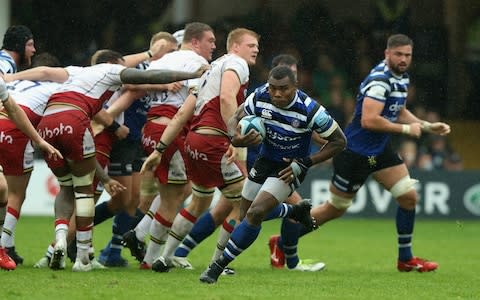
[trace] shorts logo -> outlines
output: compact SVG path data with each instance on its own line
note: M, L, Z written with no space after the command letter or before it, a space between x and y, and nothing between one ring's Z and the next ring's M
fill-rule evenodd
M194 160L201 160L208 161L208 158L206 154L204 153L199 152L197 149L192 150L188 144L185 148L190 157Z
M465 192L463 201L466 209L471 213L477 216L480 216L480 184L479 184L472 186Z
M151 137L152 136L145 137L143 134L142 139L142 144L143 144L145 148L150 148L155 149L157 144Z
M57 136L67 134L73 134L73 127L69 125L65 125L61 122L58 126L51 129L47 127L43 129L39 130L39 133L42 138L47 138L45 137L51 138L55 136Z
M5 134L4 130L3 132L2 130L0 133L0 143L4 143L11 144L13 143L13 137L10 135Z

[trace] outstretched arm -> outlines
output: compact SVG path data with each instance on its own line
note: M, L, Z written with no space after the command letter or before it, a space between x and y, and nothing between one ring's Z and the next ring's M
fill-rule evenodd
M22 132L24 133L35 143L43 150L48 153L49 157L58 157L63 158L59 151L44 140L38 133L31 123L26 114L9 94L6 89L5 82L0 77L0 99L9 117Z
M64 82L68 79L69 75L65 68L57 67L49 67L41 66L16 73L12 74L4 74L5 81L10 82L16 80L27 80L52 81L60 83Z
M185 80L200 77L210 66L204 65L197 70L197 71L193 73L176 71L164 70L140 70L133 68L127 68L123 70L120 74L120 76L122 83L131 84L162 84Z

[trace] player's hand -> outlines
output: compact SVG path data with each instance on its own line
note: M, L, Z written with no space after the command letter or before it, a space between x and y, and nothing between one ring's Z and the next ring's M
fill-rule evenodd
M140 172L141 174L145 174L148 171L154 172L156 168L160 163L162 155L163 154L156 150L154 150L147 158L143 164Z
M179 91L183 86L182 82L174 82L172 83L166 84L167 88L167 90L173 93L175 93Z
M124 139L128 136L129 132L129 128L123 124L115 131L115 135L119 138L117 139Z
M308 170L312 165L312 160L308 157L289 159L291 158L282 158L286 162L290 162L289 166L283 169L278 173L280 177L278 177L287 184L295 183L295 184L299 185L308 172Z
M38 147L44 151L48 156L49 159L52 159L56 160L60 158L61 159L63 159L63 157L59 150L58 150L54 147L44 140L43 139L38 143Z
M210 65L206 64L208 65L203 65L195 72L196 76L197 77L201 77L206 71L210 69Z
M262 137L258 131L251 129L246 135L242 135L240 131L241 127L239 124L236 129L235 133L231 138L231 144L236 147L244 147L257 145L261 143L262 141Z
M231 144L230 144L228 149L227 150L225 154L227 158L227 164L229 164L233 163L236 159L237 151L235 147Z
M416 138L418 138L421 136L422 132L422 124L420 123L412 123L408 124L403 124L402 131L403 134Z
M126 190L127 188L119 182L116 180L110 178L106 183L103 183L103 185L108 194L112 197Z
M437 122L431 123L426 122L422 124L422 129L426 132L437 134L443 136L449 134L451 131L451 129L449 125L445 123L441 122Z

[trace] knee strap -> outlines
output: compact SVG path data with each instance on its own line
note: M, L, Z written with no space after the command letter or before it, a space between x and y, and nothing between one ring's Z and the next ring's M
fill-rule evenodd
M394 184L390 190L391 193L394 198L397 198L402 195L405 194L411 190L414 189L415 184L419 181L415 179L411 179L408 175L401 179L395 184Z

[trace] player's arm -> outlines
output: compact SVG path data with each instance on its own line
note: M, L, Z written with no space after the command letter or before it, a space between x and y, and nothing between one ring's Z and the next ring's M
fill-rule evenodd
M122 83L129 84L163 84L195 78L199 77L210 67L207 65L202 65L197 71L192 73L188 72L165 70L152 69L150 70L141 70L133 68L127 68L121 71L120 76Z
M125 64L128 67L134 67L143 61L162 57L162 56L171 51L171 47L167 47L169 42L164 39L160 39L153 44L148 51L146 51L134 54L124 56Z
M220 91L220 109L223 121L227 125L232 117L235 113L237 109L237 103L236 98L237 94L240 89L241 85L240 80L236 72L232 70L226 70L222 76Z
M148 156L146 160L143 164L141 170L142 175L147 171L153 171L160 162L162 154L168 146L172 143L175 138L183 128L187 122L187 121L191 119L194 113L196 101L196 96L192 94L189 94L184 103L173 117L164 131L155 150Z
M236 147L246 147L252 145L258 145L262 140L261 134L253 130L244 135L241 134L240 129L239 123L242 118L246 115L244 108L244 103L238 107L233 115L228 122L227 125L228 134L232 145Z
M347 141L343 131L339 125L335 121L333 126L334 130L327 136L321 136L322 140L326 142L320 149L320 150L311 155L312 165L320 163L329 159L333 157L345 149Z
M5 82L0 78L0 99L9 117L20 130L25 134L36 144L51 157L56 158L56 157L63 158L59 151L44 140L38 133L31 123L26 114L9 94L6 88Z
M441 122L437 122L431 123L427 121L420 119L414 115L411 111L404 107L399 113L398 122L408 124L407 126L411 126L405 131L411 131L412 124L421 124L420 127L422 132L432 133L442 135L448 134L451 130L449 125L445 123ZM415 125L413 126L419 126Z
M50 67L42 66L38 67L11 74L5 74L5 81L9 82L16 80L29 80L36 81L34 80L45 81L51 81L61 83L65 82L69 78L69 74L65 68L57 67Z

